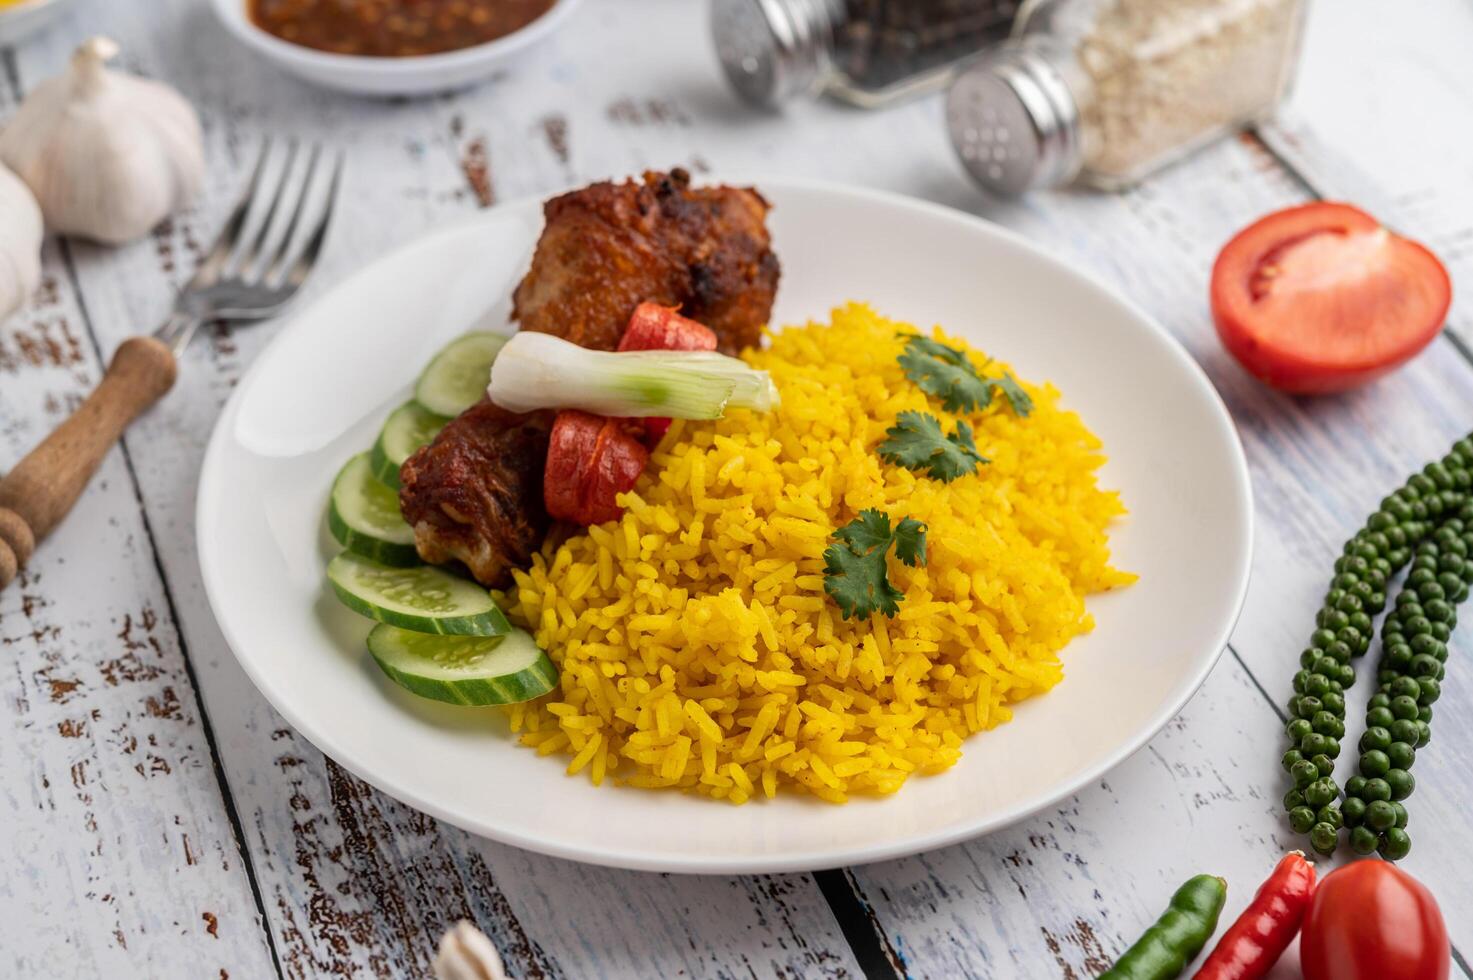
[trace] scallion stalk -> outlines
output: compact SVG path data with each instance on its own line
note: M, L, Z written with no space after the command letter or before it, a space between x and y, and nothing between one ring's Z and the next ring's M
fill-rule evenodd
M501 349L493 364L488 394L492 401L508 411L525 412L541 409L578 409L610 417L709 419L721 417L729 406L766 412L779 403L779 395L767 372L756 370L736 358L706 351L647 351L611 352L588 350L549 334L526 331L516 333Z

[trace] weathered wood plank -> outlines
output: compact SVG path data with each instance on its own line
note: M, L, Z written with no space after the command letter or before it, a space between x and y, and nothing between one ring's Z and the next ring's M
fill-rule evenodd
M214 335L188 355L176 392L131 431L128 441L159 537L161 560L181 614L267 904L273 934L287 976L421 975L441 931L459 916L473 918L495 939L518 976L855 976L857 966L811 877L670 878L581 867L472 838L377 793L329 762L286 726L255 692L223 643L201 592L193 542L193 496L200 457L220 403L276 328L269 326ZM324 139L349 148L349 168L337 228L311 291L318 292L388 248L495 199L554 188L563 182L554 115L523 127L519 117L470 117L458 98L410 104L359 103L313 92L265 70L209 23L194 20L198 5L178 1L153 7L146 22L127 10L94 11L94 23L122 40L132 66L185 86L204 111L213 174L206 198L147 243L122 250L78 249L77 270L106 349L164 315L171 293L232 203L260 139L269 132ZM64 58L65 40L26 51L18 63L23 81L39 77ZM198 31L198 44L179 45L173 31Z
M684 164L697 171L778 170L886 187L980 211L1058 249L1119 284L1176 330L1223 389L1246 434L1260 485L1270 456L1284 456L1288 488L1259 496L1260 517L1273 521L1275 589L1265 589L1263 560L1245 621L1263 624L1241 653L1275 696L1286 681L1332 550L1382 491L1364 473L1397 482L1406 453L1440 451L1444 420L1423 433L1401 433L1402 400L1427 413L1446 403L1411 382L1467 385L1461 367L1436 348L1413 373L1343 402L1300 404L1265 395L1220 352L1206 319L1205 280L1212 253L1238 225L1301 194L1271 158L1247 144L1219 148L1126 198L1050 194L1007 206L982 201L950 159L935 101L880 115L802 105L780 118L748 112L727 96L704 42L701 5L677 0L644 4L635 19L615 4L589 4L561 36L512 75L455 98L408 104L360 103L306 90L236 50L197 4L156 3L145 25L125 9L88 11L131 50L134 65L184 84L205 110L215 173L207 200L146 248L79 254L78 273L107 348L161 315L190 255L218 223L254 144L266 130L332 138L353 150L344 215L314 292L398 241L481 204L642 167ZM421 970L438 927L468 911L499 941L518 974L621 975L837 974L855 969L809 878L672 879L583 868L472 840L372 792L327 763L262 704L226 650L199 594L189 517L200 450L217 406L272 328L216 336L198 349L173 398L129 438L161 549L261 877L278 945L290 975ZM1291 838L1277 816L1279 733L1270 708L1236 661L1225 661L1180 720L1099 787L1009 833L925 857L852 872L888 943L914 976L1083 974L1123 944L1211 850L1234 881L1235 909ZM1420 841L1466 833L1426 783L1468 784L1424 758L1413 820ZM59 34L20 59L24 80L60 65L66 44ZM1451 904L1454 871L1417 862L1408 863ZM1316 465L1364 497L1324 496ZM1368 431L1388 432L1369 446L1375 464L1361 465Z
M112 452L66 524L47 542L18 581L0 595L0 696L7 725L0 746L0 823L6 830L0 858L0 973L12 976L228 975L265 978L275 972L212 758L130 474L120 453ZM0 326L0 466L9 466L64 417L99 379L99 363L55 244L46 252L47 279L34 303Z
M1162 911L1172 892L1191 874L1222 874L1230 883L1226 916L1240 912L1277 857L1299 843L1275 817L1278 800L1271 790L1278 768L1264 750L1277 719L1236 661L1226 656L1190 705L1140 753L1092 787L1020 825L977 842L883 864L850 869L853 880L874 909L904 975L917 978L963 976L991 977L1062 976L1071 979L1096 976ZM1294 976L1292 956L1277 976Z
M1443 259L1454 278L1455 292L1473 280L1473 132L1466 123L1473 84L1473 62L1467 55L1468 38L1473 36L1473 7L1461 0L1425 0L1391 9L1372 0L1340 0L1312 5L1299 83L1279 121L1263 129L1265 140L1323 196L1361 205L1392 226L1423 241ZM1466 342L1473 342L1473 320L1465 310L1454 310L1448 326Z

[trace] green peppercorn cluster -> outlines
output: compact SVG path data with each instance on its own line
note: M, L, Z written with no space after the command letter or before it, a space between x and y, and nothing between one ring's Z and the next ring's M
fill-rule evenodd
M1366 729L1360 741L1359 774L1347 781L1343 814L1352 848L1362 855L1377 851L1392 861L1406 856L1410 848L1404 801L1416 786L1410 771L1417 751L1431 740L1432 704L1439 698L1448 654L1447 642L1456 624L1456 606L1468 596L1473 573L1473 502L1468 502L1437 527L1431 538L1419 544L1408 578L1383 629L1383 651L1378 673L1379 688L1367 706Z
M1431 463L1381 504L1335 562L1335 575L1294 679L1286 729L1291 745L1282 762L1295 784L1284 799L1292 829L1310 835L1311 844L1320 854L1333 854L1342 825L1351 827L1351 844L1363 854L1376 850L1393 859L1405 856L1410 846L1402 801L1414 785L1409 770L1415 751L1430 738L1430 705L1438 695L1457 603L1467 596L1473 577L1473 505L1470 500L1473 436L1459 441L1442 461ZM1411 559L1413 568L1383 631L1384 652L1378 675L1380 687L1367 714L1368 731L1361 741L1360 775L1349 780L1344 808L1337 805L1340 792L1332 774L1345 731L1345 692L1355 681L1351 661L1367 652L1373 633L1373 618L1385 606L1388 581Z

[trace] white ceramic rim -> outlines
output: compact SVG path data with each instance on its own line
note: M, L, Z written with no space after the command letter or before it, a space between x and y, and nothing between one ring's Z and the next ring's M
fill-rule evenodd
M848 196L858 202L913 210L999 238L1074 277L1098 294L1101 301L1122 307L1141 329L1150 330L1200 387L1228 444L1237 449L1232 458L1237 503L1246 518L1246 543L1234 579L1231 614L1225 617L1213 642L1214 653L1182 681L1135 737L1127 740L1106 757L1033 802L881 846L808 851L776 857L759 855L704 860L678 857L653 858L647 853L544 839L491 826L422 798L389 779L378 778L343 751L331 736L284 706L286 699L272 696L273 680L256 672L247 659L235 654L238 663L271 705L318 749L365 782L424 813L479 836L552 857L629 870L694 874L769 874L816 871L901 858L967 841L1018 823L1090 785L1145 746L1194 696L1220 659L1241 614L1250 581L1255 523L1250 474L1242 444L1225 403L1201 367L1159 323L1092 273L1079 269L1017 233L956 209L890 192L820 180L737 173L704 177L703 181L790 188ZM210 607L233 654L237 644L217 598L223 590L205 557L207 550L201 530L214 525L215 484L236 418L255 371L266 360L264 351L235 389L217 421L203 460L196 504L197 547L203 582ZM376 276L378 266L424 246L427 241L479 219L470 218L421 237L381 257L334 287L333 292L353 289L358 282ZM506 202L508 207L524 206L541 195Z
M246 12L246 0L213 0L213 5L224 25L236 38L263 55L316 73L373 72L386 80L442 72L449 74L485 63L490 64L534 44L558 28L573 12L580 0L555 0L552 7L531 23L509 34L471 47L435 54L400 57L347 55L317 50L283 40L255 25ZM32 0L43 3L55 0Z

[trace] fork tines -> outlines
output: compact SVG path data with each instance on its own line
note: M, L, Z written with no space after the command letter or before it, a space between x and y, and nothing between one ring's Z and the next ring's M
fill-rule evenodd
M261 147L247 190L187 288L196 290L207 288L222 280L231 279L245 285L295 290L306 278L321 251L330 223L344 164L342 151L330 152L331 164L325 167L323 158L328 155L320 144L311 144L303 165L297 140L289 140L284 154L275 154L270 138Z

